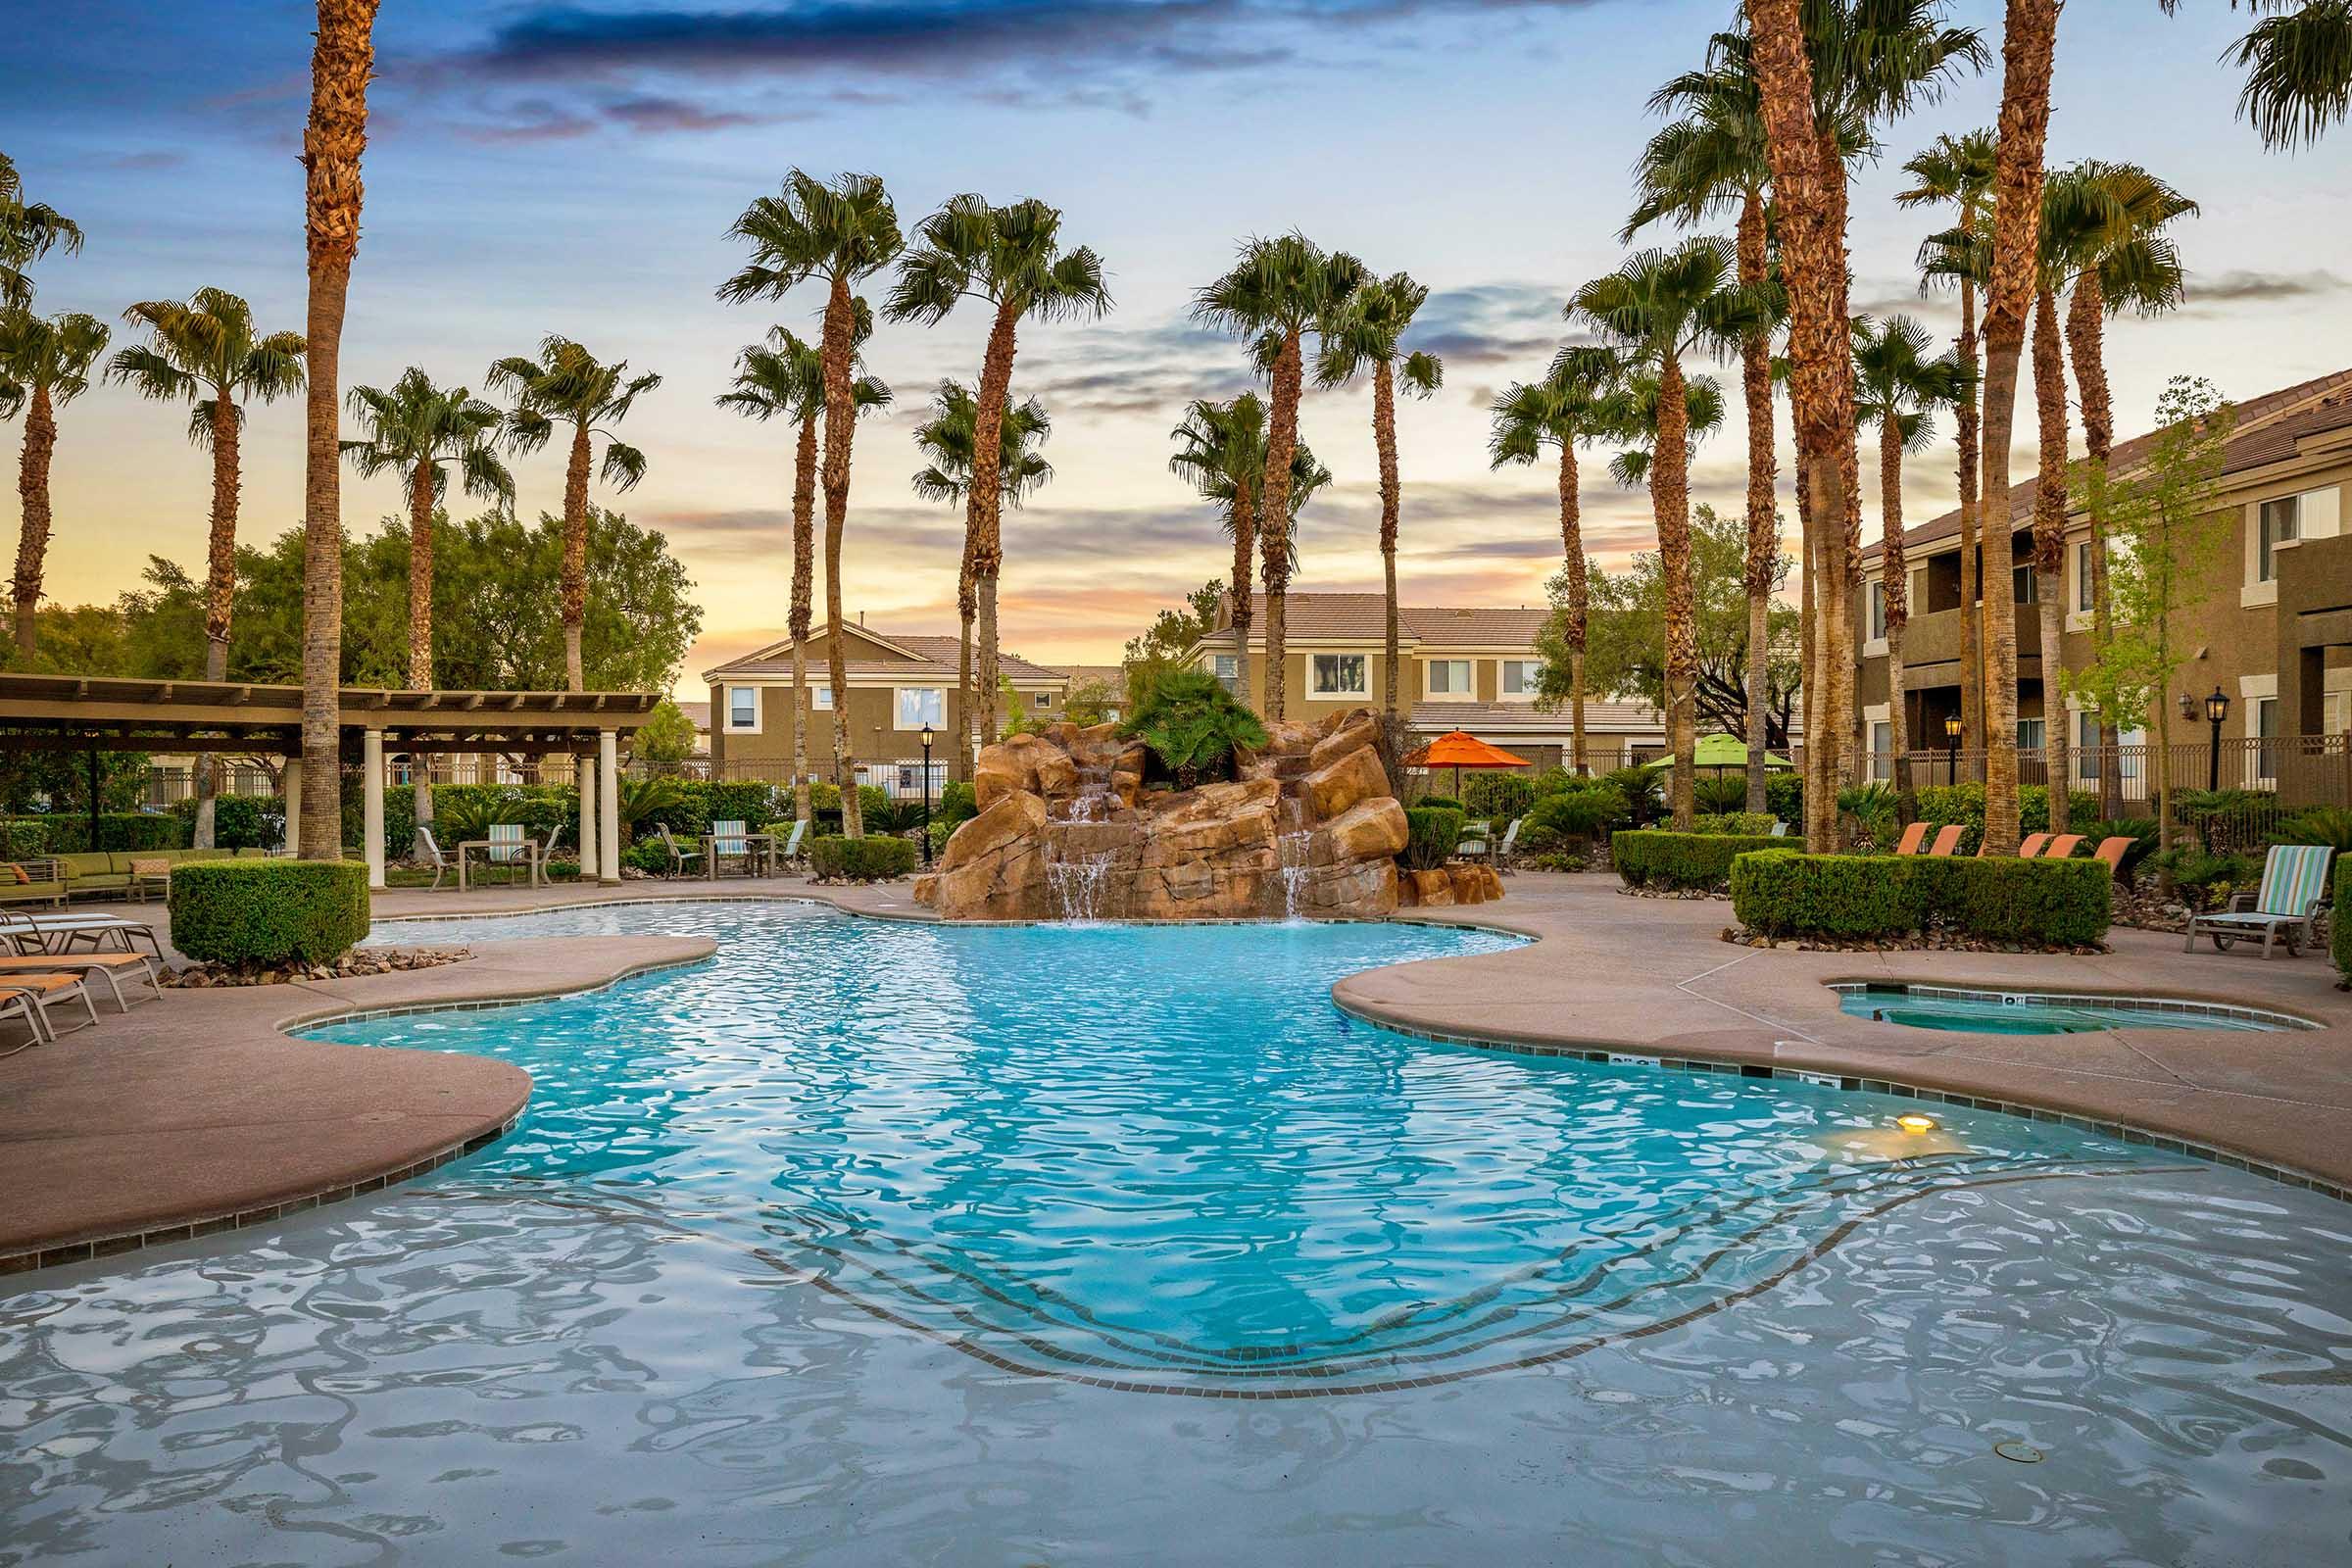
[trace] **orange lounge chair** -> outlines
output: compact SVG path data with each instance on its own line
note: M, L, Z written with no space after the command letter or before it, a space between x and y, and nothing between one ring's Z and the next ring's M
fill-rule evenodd
M2040 856L2050 837L2047 833L2038 832L2027 836L2020 848L2019 858L2029 859L2034 858Z
M1949 824L1938 830L1927 854L1931 858L1950 858L1956 853L1965 830L1963 824Z
M2114 836L2103 839L2094 851L2092 858L2108 864L2113 876L2121 877L2126 855L2136 841L2131 836Z
M1923 821L1915 821L1905 829L1893 853L1898 856L1915 856L1921 853L1922 845L1930 825Z
M99 1019L88 992L79 975L53 973L13 974L0 979L0 1003L12 998L22 1004L22 1013L31 1025L35 1041L55 1042L59 1032L47 1012L53 1003L79 1001L87 1013L87 1025L95 1025Z
M2083 841L2083 834L2063 834L2052 839L2041 857L2045 859L2065 859L2073 858L2075 852Z
M160 999L156 964L147 955L132 953L93 953L76 955L0 956L0 986L19 976L43 973L74 973L85 976L95 975L107 984L120 1011L127 1012L130 1006L122 989L122 977L145 980L153 996Z

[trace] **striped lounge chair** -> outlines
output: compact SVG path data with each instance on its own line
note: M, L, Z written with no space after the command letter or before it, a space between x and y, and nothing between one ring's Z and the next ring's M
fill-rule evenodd
M2297 956L2300 945L2318 945L2318 916L2328 898L2328 871L2333 850L2325 845L2281 845L2271 848L2257 893L2235 895L2228 911L2190 915L2183 952L2192 951L2200 931L2211 939L2216 950L2226 952L2239 940L2261 937L2264 957L2271 956L2275 943L2282 941L2289 956Z

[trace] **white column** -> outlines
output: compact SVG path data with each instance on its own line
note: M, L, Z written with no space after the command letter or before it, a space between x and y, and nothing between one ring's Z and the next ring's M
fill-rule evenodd
M598 815L594 766L587 757L576 757L574 760L580 801L579 821L579 854L580 875L584 879L598 874Z
M302 763L299 755L286 757L281 771L281 787L285 813L284 850L288 855L299 854L300 840L302 779Z
M363 825L364 853L369 888L379 890L386 887L384 830L384 763L382 731L370 727L363 732Z
M620 883L620 834L617 808L617 749L615 731L607 729L600 732L598 754L600 870L599 881L607 886Z

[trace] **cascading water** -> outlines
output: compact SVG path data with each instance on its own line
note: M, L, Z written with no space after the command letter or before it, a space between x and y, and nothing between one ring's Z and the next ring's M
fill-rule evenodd
M1302 920L1300 906L1309 870L1308 859L1312 834L1308 830L1280 833L1277 840L1283 895L1283 917L1289 923Z
M1047 865L1048 888L1056 920L1073 923L1091 923L1102 919L1103 895L1113 860L1109 852L1098 852L1074 858L1050 857Z
M1116 853L1106 842L1122 835L1111 823L1118 802L1112 791L1112 767L1105 761L1081 759L1073 794L1053 812L1047 829L1046 850L1047 889L1055 919L1076 924L1103 920L1107 894Z

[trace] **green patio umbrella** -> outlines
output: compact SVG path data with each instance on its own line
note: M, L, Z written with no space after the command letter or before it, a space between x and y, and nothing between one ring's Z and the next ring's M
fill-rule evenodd
M1698 738L1694 748L1694 767L1719 769L1745 768L1749 757L1744 740L1731 734L1719 732ZM1793 766L1787 760L1767 752L1764 760L1767 769L1785 769ZM1671 769L1675 760L1670 754L1644 765L1651 770Z

